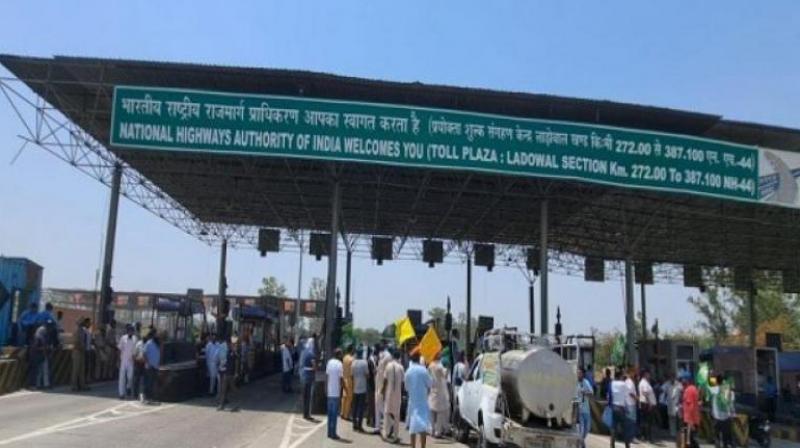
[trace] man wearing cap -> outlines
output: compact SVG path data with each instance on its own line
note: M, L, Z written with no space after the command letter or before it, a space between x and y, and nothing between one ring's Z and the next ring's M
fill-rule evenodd
M120 359L118 383L118 395L121 400L125 398L129 394L133 393L134 356L134 352L138 341L134 333L134 327L130 324L126 326L126 334L120 337L117 346L119 351Z

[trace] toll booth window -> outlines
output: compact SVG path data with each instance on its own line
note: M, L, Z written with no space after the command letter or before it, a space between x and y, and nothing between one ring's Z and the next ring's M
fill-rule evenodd
M277 325L271 321L267 321L265 324L265 330L266 334L265 339L265 349L269 351L277 351Z
M205 316L205 312L202 306L194 307L193 305L193 310L191 318L192 331L192 335L193 341L199 341L203 334L209 333L206 323Z

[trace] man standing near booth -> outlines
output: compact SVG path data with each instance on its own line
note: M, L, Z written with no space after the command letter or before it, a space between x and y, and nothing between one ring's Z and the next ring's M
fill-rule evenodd
M292 356L293 348L293 344L291 338L287 338L286 342L281 347L282 369L282 391L285 393L292 393L292 377L294 369L294 361Z
M119 398L122 400L129 394L133 394L134 390L133 385L134 363L134 353L137 342L137 338L134 333L134 329L132 325L126 325L126 334L120 337L117 346L120 356L118 387Z
M334 352L334 356L328 362L326 367L327 389L327 415L328 419L327 426L327 437L333 440L338 440L337 425L341 395L343 371L342 356L342 351L337 348Z
M155 402L155 397L157 389L158 373L161 363L160 342L155 330L150 330L148 337L148 341L145 345L144 349L145 365L145 403L151 404Z
M346 420L350 420L352 416L353 388L352 364L354 359L353 354L353 346L349 345L347 348L347 352L342 362L343 368L343 383L342 392L341 417Z
M585 441L588 434L591 430L591 426L590 399L593 395L594 390L591 384L586 377L584 369L579 367L577 371L577 375L576 394L575 398L579 405L579 424L582 447L586 447Z
M411 439L411 447L415 448L418 446L422 448L426 448L426 442L427 434L431 425L430 412L428 397L432 384L431 377L426 368L421 364L420 353L419 349L415 349L410 356L410 363L405 375L405 387L408 394L407 423ZM419 439L419 445L416 444Z
M216 340L216 335L212 332L209 336L208 341L205 347L205 358L207 369L207 373L209 377L209 395L214 396L218 388L219 377L217 369L217 353L219 349L219 345Z
M648 442L653 443L654 441L652 431L652 427L657 404L655 392L650 382L650 374L648 370L643 370L641 379L638 386L639 396L641 437Z
M393 349L391 354L388 358L384 374L384 380L382 388L383 392L384 409L383 416L383 438L388 441L397 443L399 440L399 434L401 415L402 391L404 376L404 371L402 366L398 361L400 353L397 349Z
M353 430L359 432L363 432L363 420L365 412L366 402L366 398L368 387L369 365L364 358L364 349L360 348L357 353L357 356L353 362L352 367L353 406Z
M302 397L303 405L303 416L305 420L314 421L310 413L313 391L313 387L315 379L316 360L315 341L315 337L311 337L306 341L305 346L300 358L300 373L303 386L303 393Z

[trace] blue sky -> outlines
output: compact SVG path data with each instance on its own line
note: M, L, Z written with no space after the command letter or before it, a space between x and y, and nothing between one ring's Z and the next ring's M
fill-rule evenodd
M795 1L676 1L659 3L638 1L362 2L348 1L292 2L115 1L49 2L5 1L0 19L0 52L44 56L56 54L300 69L354 76L613 100L720 114L727 118L800 128L800 5ZM94 287L107 211L108 189L40 150L31 147L11 166L22 128L5 100L0 98L0 254L29 257L44 266L46 286ZM126 200L121 201L114 278L116 290L184 291L188 286L216 290L218 250L198 242ZM465 266L448 264L431 270L421 262L391 262L379 267L364 259L354 261L353 286L357 326L383 326L410 308L441 307L449 294L456 309L464 307ZM624 327L621 283L587 284L580 278L551 276L551 303L562 307L567 332L587 332L591 326L605 330ZM527 321L527 283L517 269L496 269L492 274L476 268L473 289L474 314L496 315L497 322L525 326ZM252 250L232 250L229 257L229 284L232 293L254 293L263 275L275 275L296 293L298 254L278 254L262 259ZM694 291L671 285L658 285L648 290L648 316L659 318L663 328L690 328L696 318L684 299ZM312 276L324 276L327 264L305 257L304 292Z

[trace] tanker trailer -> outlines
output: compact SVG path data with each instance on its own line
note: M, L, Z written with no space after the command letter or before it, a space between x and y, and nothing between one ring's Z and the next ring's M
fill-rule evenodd
M456 437L461 440L466 440L471 429L478 433L479 447L494 444L513 445L523 447L576 448L582 445L576 428L577 418L577 403L575 399L576 378L573 368L557 354L553 352L549 343L526 334L504 330L494 330L487 337L488 343L484 345L484 352L475 360L468 377L456 395Z

